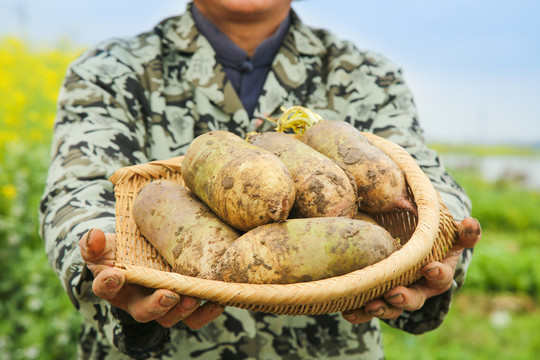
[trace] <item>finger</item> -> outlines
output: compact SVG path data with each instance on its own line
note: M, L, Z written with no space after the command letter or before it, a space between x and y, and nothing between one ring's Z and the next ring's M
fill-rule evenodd
M370 321L374 317L382 319L394 319L398 317L402 314L403 310L392 306L381 299L375 299L365 304L362 308L343 312L342 315L346 320L354 324L358 324L363 323Z
M382 319L395 319L401 315L403 311L403 309L398 308L391 305L380 299L366 303L365 307L365 311L370 315Z
M154 291L141 287L131 286L128 293L123 300L127 303L126 307L128 311L136 321L144 323L161 318L171 310L180 300L180 296L177 294L169 290L162 289Z
M216 303L208 302L200 306L196 310L183 320L186 325L192 329L196 330L201 328L209 323L214 320L223 313L225 308L221 305Z
M170 327L179 322L183 320L192 314L196 310L200 303L198 299L191 297L186 296L182 296L178 302L164 315L160 318L156 319L158 323L165 327Z
M93 282L92 287L94 293L98 296L116 305L116 300L125 283L125 277L122 272L115 268L107 268L98 273Z
M458 223L458 240L454 246L454 249L459 250L465 248L470 248L474 247L481 237L482 232L480 223L475 218L469 217Z
M429 263L423 270L424 276L422 280L414 283L408 287L400 286L393 288L384 295L386 302L395 308L410 311L415 311L422 308L428 298L441 294L448 290L451 286L453 281L453 271L451 266L437 262Z
M348 310L343 312L342 313L343 318L353 324L358 324L367 322L372 321L370 320L374 317L366 312L364 307L361 308L352 310Z
M439 295L448 290L452 286L455 269L455 264L451 263L432 262L424 267L422 271L425 280L420 282L416 286L426 288L425 292L428 297Z
M115 247L116 243L115 238L115 234L106 234L99 229L95 229L95 228L84 234L79 243L80 252L83 259L87 264L104 265L109 267L114 266L115 252ZM94 275L98 275L95 272Z
M427 295L425 289L417 283L416 283L408 287L399 286L387 292L384 296L385 301L393 307L399 309L409 311L415 311L421 308L424 304L427 298Z
M79 246L83 260L93 262L101 257L106 246L106 239L103 232L97 229L92 229L84 234L79 242Z
M104 232L98 229L93 228L84 235L80 242L81 247L84 251L83 257L91 261L98 259L102 256L106 246L106 238Z

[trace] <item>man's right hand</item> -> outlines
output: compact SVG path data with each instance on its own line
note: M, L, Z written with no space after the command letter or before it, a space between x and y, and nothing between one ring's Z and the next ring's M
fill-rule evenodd
M124 273L115 267L115 234L105 233L98 229L92 229L83 236L79 243L82 258L94 275L93 290L95 294L128 313L138 322L147 322L155 320L164 327L170 327L178 322L182 321L189 327L193 329L199 329L219 316L224 310L223 306L208 301L201 307L198 299L187 296L181 296L172 291L164 289L153 290L139 285L126 283Z

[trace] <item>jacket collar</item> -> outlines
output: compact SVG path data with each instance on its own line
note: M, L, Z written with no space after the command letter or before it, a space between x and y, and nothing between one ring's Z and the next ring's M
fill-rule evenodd
M312 30L303 24L300 19L293 10L291 10L290 25L289 32L285 38L275 58L259 98L259 102L253 115L253 118L266 119L280 109L281 106L289 107L297 104L285 103L291 91L303 88L308 79L308 64L312 62L312 57L317 56L321 56L326 50L320 39L316 37Z
M213 103L229 114L235 114L234 118L243 123L249 120L245 111L239 112L243 107L231 84L227 80L221 66L216 60L215 52L206 38L200 34L195 25L191 10L192 3L188 3L185 13L179 16L167 20L162 23L163 49L172 48L190 57L191 59L181 75L187 80L197 85L199 91L203 94ZM319 56L326 51L324 46L311 29L303 24L295 12L291 9L290 28L279 51L275 58L263 88L259 103L252 116L265 119L282 105L289 92L290 88L295 88L305 82L307 77L307 67L301 56Z

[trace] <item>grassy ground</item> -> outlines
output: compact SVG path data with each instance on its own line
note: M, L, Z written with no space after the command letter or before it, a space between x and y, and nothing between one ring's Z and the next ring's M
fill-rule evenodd
M466 284L455 296L450 313L439 329L419 336L412 336L386 326L383 329L383 338L388 359L439 359L444 360L483 359L528 360L537 358L540 353L540 339L538 335L538 324L540 324L540 299L539 295L540 275L540 266L537 260L540 249L538 242L540 231L530 231L525 233L492 231L484 226L483 240L475 249L475 254L468 273Z
M529 296L508 293L488 294L465 290L457 295L453 303L452 308L446 320L439 329L419 336L412 336L386 326L383 330L383 339L388 359L411 360L415 359L432 360L494 359L517 360L528 360L535 359L540 353L540 342L537 329L540 322L540 313L537 303Z
M418 336L412 336L385 326L383 330L383 337L388 359L439 359L443 360L482 359L526 360L538 358L540 351L540 340L537 329L540 322L540 263L537 258L540 253L540 219L537 215L540 204L540 193L524 189L521 185L503 180L487 183L477 172L451 169L453 175L469 194L473 203L473 215L479 219L483 228L482 242L475 248L473 261L469 269L465 286L457 293L446 321L435 331ZM498 153L515 155L516 151L531 154L537 150L506 148L506 152ZM442 150L455 153L455 148L447 144ZM477 153L484 153L480 148L475 146Z

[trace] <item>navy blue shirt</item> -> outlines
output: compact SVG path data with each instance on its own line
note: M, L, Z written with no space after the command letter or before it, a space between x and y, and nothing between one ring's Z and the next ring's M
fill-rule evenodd
M217 60L221 63L228 79L232 84L242 103L249 116L252 117L253 112L274 58L289 28L289 16L282 22L274 34L259 44L251 58L248 56L247 52L236 45L199 11L196 6L192 6L192 13L197 27L202 34L206 37L216 53Z

